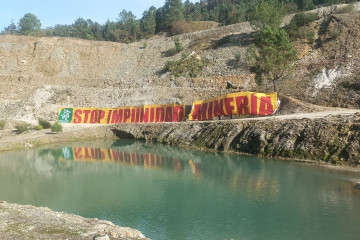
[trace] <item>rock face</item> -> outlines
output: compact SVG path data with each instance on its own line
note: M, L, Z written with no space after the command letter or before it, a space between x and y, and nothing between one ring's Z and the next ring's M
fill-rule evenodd
M128 44L53 37L0 36L0 118L36 122L38 116L47 120L55 120L59 107L104 107L137 106L147 104L183 103L190 105L194 101L226 94L226 82L230 81L242 91L269 91L273 88L256 86L254 76L250 71L246 56L247 49L253 41L253 30L248 22L244 22L231 25L178 35L173 37L157 36L146 40L147 48L143 47L145 41ZM314 23L314 32L316 39L313 44L302 42L299 57L294 66L294 73L282 80L278 87L280 93L308 102L324 106L358 108L360 104L359 83L360 63L360 12L345 14L337 14L329 16ZM194 54L209 61L200 76L193 78L187 76L175 77L163 72L166 62L180 60L182 53L170 57L163 53L174 47L176 37L180 40L184 48L184 55ZM314 9L321 15L327 15L320 12L328 8ZM360 3L353 4L357 12L360 8ZM289 21L292 16L288 15L285 22Z
M232 44L228 46L216 49L216 45L212 47L201 56L213 61L199 78L175 78L162 72L167 61L179 60L181 53L171 57L166 57L163 53L174 47L174 40L178 37L186 49L185 54L204 52L197 49L198 41L216 42L231 34L251 32L250 23L240 23L220 28L216 28L205 30L195 33L189 33L170 38L166 37L160 37L146 40L147 48L143 47L144 42L138 42L127 44L55 37L51 38L46 37L0 36L0 112L0 118L15 119L27 121L35 121L39 117L49 120L55 120L59 107L67 106L86 107L104 107L135 106L147 104L164 104L177 102L190 104L194 100L213 97L226 92L226 81L230 80L236 85L248 89L254 86L253 76L243 72L242 68L227 66L227 62L232 58L234 50L245 52L246 47L239 47Z
M48 208L23 205L12 204L4 202L0 202L0 231L1 239L7 240L14 239L72 239L77 240L84 239L126 239L131 240L142 239L146 239L142 233L137 230L125 227L120 227L115 225L108 221L104 221L96 219L87 219L79 216L53 211Z
M155 124L119 124L112 128L113 132L120 138L129 138L140 139L184 147L191 147L201 149L211 149L219 151L230 151L262 156L269 157L276 157L296 159L310 160L355 166L360 164L360 145L358 139L360 139L360 118L359 113L347 115L337 115L318 118L316 114L307 116L307 115L289 118L275 117L258 118L251 120L232 120L197 122L171 123Z

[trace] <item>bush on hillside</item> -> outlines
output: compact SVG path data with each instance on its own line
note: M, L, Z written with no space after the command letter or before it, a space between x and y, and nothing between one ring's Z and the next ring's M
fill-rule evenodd
M47 129L51 128L51 123L49 121L39 118L38 119L38 124L42 126L43 129Z
M19 134L20 134L27 131L31 129L33 127L30 124L26 123L19 123L15 125L16 133Z
M299 27L306 26L310 24L310 23L315 21L319 19L319 17L317 13L302 13L304 12L295 14L290 23L290 24L294 24Z
M6 127L5 126L6 121L4 120L0 120L0 130L2 130Z
M299 39L306 39L309 43L313 43L315 41L314 37L315 35L314 28L310 26L311 23L315 21L319 18L317 14L313 13L297 13L299 14L295 14L291 21L285 28L286 32L288 33L289 37L292 41Z
M56 122L52 125L51 130L51 131L57 133L62 132L62 125L58 122Z
M195 57L197 56L192 56L187 58L183 58L177 61L168 61L165 66L164 68L164 72L168 72L173 76L177 77L184 76L195 77L199 76L202 72L202 70L209 62L209 60L205 58Z
M166 56L173 56L180 52L184 50L183 46L182 45L182 44L178 38L174 41L174 43L175 47L170 49L167 51L165 53Z

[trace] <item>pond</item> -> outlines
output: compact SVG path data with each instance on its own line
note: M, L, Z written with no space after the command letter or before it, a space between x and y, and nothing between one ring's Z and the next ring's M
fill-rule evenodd
M86 217L108 220L118 225L135 228L151 239L282 239L359 239L360 207L360 190L356 190L354 182L360 179L359 173L348 173L304 164L230 154L195 151L156 144L127 140L108 141L80 142L43 148L0 153L0 200L15 203L49 207L53 210L76 214Z

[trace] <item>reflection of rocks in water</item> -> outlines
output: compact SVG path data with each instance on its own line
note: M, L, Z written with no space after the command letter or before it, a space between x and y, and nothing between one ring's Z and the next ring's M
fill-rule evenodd
M56 172L60 174L68 173L75 174L118 172L124 171L126 167L131 167L146 170L163 169L170 170L167 174L182 171L186 174L191 174L194 179L201 179L213 181L217 184L226 185L232 193L243 195L252 200L267 200L276 201L279 197L282 178L285 171L289 181L295 190L303 188L300 183L303 176L299 173L304 166L298 166L270 160L261 160L250 157L230 154L196 151L171 147L166 145L148 143L141 141L124 140L108 141L84 142L77 142L70 146L68 144L48 149L38 149L0 154L0 161L2 168L19 175L33 176L35 174L50 177ZM321 178L312 175L306 180L312 182L313 186L320 185L326 186L316 192L322 201L338 203L342 198L336 193L332 195L326 195L330 190L326 178ZM342 181L341 191L346 194L354 190L354 184L349 184L349 181ZM355 187L360 188L359 184Z
M31 175L36 174L51 177L56 169L55 159L51 151L42 151L31 149L33 150L25 150L16 152L4 153L0 154L0 161L2 166L8 168L9 171L17 172L17 173L22 175L31 174Z

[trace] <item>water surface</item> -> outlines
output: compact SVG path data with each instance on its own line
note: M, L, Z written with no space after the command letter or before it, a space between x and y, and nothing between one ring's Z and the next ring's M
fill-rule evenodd
M360 179L359 174L342 172L301 164L227 154L193 151L166 146L125 140L113 141L81 142L55 147L0 153L0 200L16 203L48 207L54 210L77 214L82 216L109 220L118 225L136 228L152 239L318 239L359 239L360 213L360 191L354 188L354 179Z

